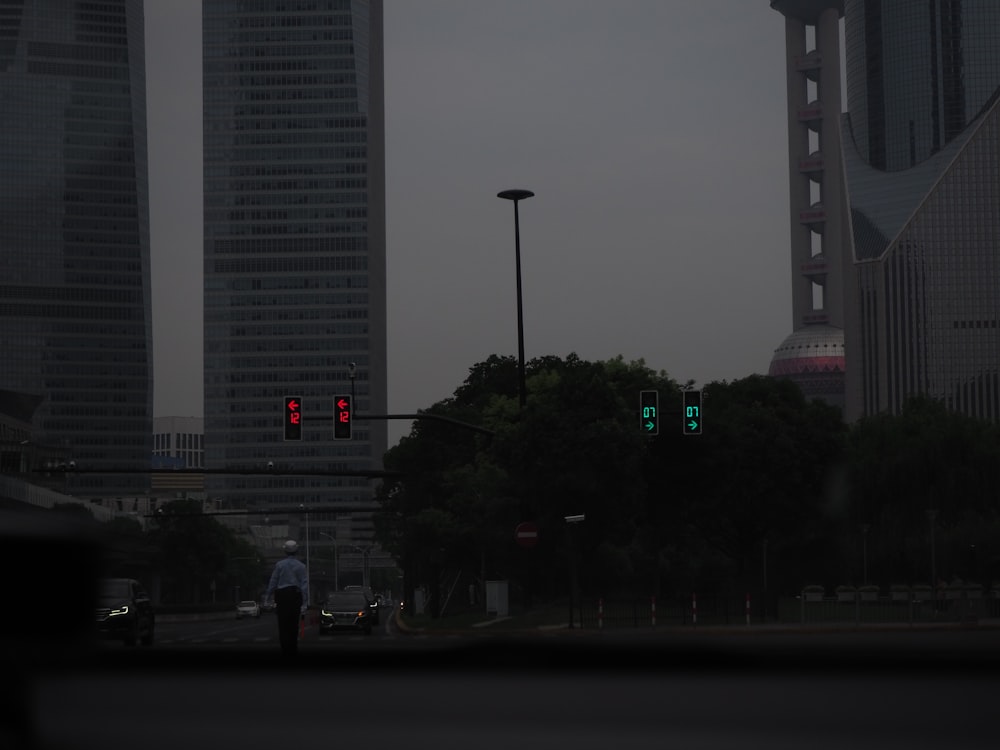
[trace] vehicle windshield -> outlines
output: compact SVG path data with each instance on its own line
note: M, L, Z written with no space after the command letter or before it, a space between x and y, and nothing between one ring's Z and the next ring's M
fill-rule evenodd
M242 601L238 606L242 608L253 608L257 605L255 601Z
M326 605L330 607L355 608L361 609L367 607L367 602L362 594L354 592L342 592L329 594L326 600Z

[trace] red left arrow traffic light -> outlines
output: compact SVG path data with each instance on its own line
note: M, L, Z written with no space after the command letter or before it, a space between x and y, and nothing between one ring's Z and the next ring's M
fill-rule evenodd
M334 397L334 439L349 440L352 438L352 397L348 395L340 395Z
M284 400L284 411L283 415L284 425L284 440L302 440L302 420L301 397L295 396L288 397L286 396Z

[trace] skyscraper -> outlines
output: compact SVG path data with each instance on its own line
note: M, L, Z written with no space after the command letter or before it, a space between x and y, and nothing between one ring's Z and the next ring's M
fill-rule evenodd
M3 4L0 19L0 350L0 387L40 398L32 419L32 442L61 452L82 470L131 469L137 473L82 473L69 479L68 489L76 494L97 497L137 493L148 487L152 420L152 364L143 9L141 0L109 0L100 3L66 0L30 0Z
M322 546L335 538L371 536L363 515L354 518L349 535L342 527L347 511L372 503L373 480L356 474L379 469L388 442L385 420L354 421L352 439L333 439L334 398L353 394L355 414L386 414L386 333L382 7L380 0L205 0L203 7L204 91L204 269L205 465L209 470L275 471L275 475L208 476L206 491L234 507L285 509L294 523L309 509L309 523L299 523L299 534ZM304 421L301 440L283 439L284 398L299 397Z
M856 291L857 325L848 332L854 387L848 394L849 413L858 415L897 410L909 395L926 394L969 416L1000 421L1000 132L1000 4L992 0L939 0L931 3L847 0L845 10L848 113L843 123L845 172L849 194L851 235L858 275Z
M822 216L797 215L799 223L822 221L825 263L842 281L839 294L828 286L844 313L830 323L843 330L845 363L844 414L850 419L884 411L897 412L908 397L920 394L944 401L952 409L976 417L1000 421L1000 168L1000 5L990 0L936 0L924 3L896 0L773 0L771 6L785 15L789 72L812 57L839 57L834 35L836 15L844 13L847 112L838 119L825 115L831 102L822 104L823 174L836 170L841 185L822 183ZM801 43L791 44L793 26L814 35L814 46L800 57ZM771 362L775 375L789 351L783 345ZM844 262L828 266L834 243ZM790 122L790 156L795 157L795 130ZM793 258L796 254L795 201L793 196ZM789 85L790 113L795 105ZM839 149L835 163L829 149ZM795 167L791 187L796 192Z

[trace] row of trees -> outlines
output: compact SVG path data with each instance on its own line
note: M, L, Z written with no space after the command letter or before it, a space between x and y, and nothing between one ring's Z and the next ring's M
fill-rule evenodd
M761 376L703 386L704 434L695 437L681 434L681 384L637 360L588 362L572 356L536 358L527 364L529 400L522 410L518 398L518 366L515 358L494 356L474 366L455 394L425 411L453 421L422 419L385 457L385 466L402 476L379 487L376 526L380 543L397 556L406 575L407 599L417 585L435 586L458 571L475 571L478 579L502 578L514 582L527 600L565 594L575 563L583 590L596 594L677 594L691 590L795 592L808 583L912 583L930 581L932 562L941 577L1000 578L1000 433L996 426L950 413L932 400L915 399L897 416L882 415L846 425L838 408L806 399L792 382ZM651 439L640 430L639 391L656 390L660 393L661 433ZM515 543L514 527L530 519L540 529L538 546L526 550ZM486 428L492 435L455 427L454 420ZM564 517L579 514L587 520L570 528Z
M164 504L145 530L135 519L123 517L105 523L106 547L106 571L108 575L137 578L152 590L158 602L165 605L223 603L232 604L238 590L240 598L255 599L264 588L269 571L260 551L250 542L202 511L200 500L181 499Z

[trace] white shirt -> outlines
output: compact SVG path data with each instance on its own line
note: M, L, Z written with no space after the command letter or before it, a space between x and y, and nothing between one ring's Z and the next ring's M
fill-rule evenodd
M289 587L298 587L302 594L302 606L308 606L308 583L306 567L301 561L290 555L276 564L272 573L265 596L265 601L273 601L274 592L278 589Z

